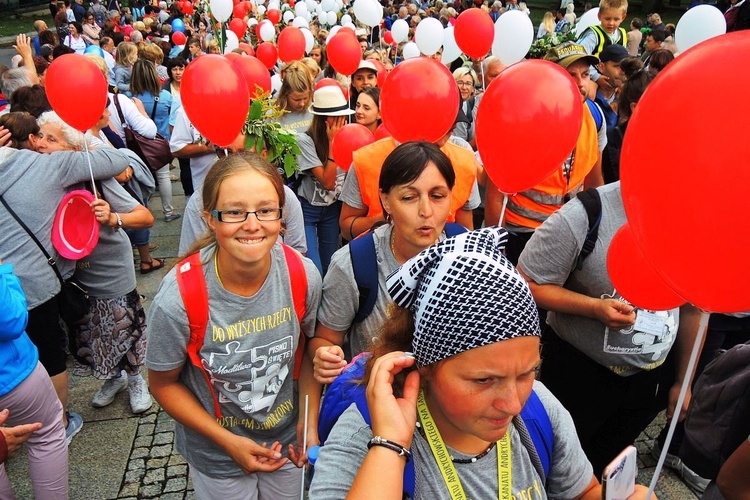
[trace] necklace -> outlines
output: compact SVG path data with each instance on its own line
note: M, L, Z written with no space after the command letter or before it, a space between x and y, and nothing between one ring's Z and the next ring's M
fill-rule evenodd
M449 455L452 462L459 464L465 464L474 463L489 454L496 445L493 441L486 450L473 457L465 459L456 458L452 455ZM422 427L420 422L417 422L416 425L422 437L425 437Z
M390 240L390 248L393 256L395 260L399 263L401 263L400 262L396 254L395 243L395 234L392 229Z

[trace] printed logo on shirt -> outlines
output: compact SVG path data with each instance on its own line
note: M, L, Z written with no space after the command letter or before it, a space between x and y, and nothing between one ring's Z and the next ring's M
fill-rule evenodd
M540 500L546 497L542 494L542 490L537 479L535 479L533 485L528 487L529 488L519 490L514 492L512 496L511 500L534 500L538 499Z

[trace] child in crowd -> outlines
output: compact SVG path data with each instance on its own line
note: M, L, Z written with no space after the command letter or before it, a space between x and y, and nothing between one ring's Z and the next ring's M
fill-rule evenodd
M587 52L598 57L604 48L610 45L614 44L626 46L627 42L627 34L625 29L620 26L627 16L628 3L627 0L601 0L599 7L598 17L600 24L591 26L585 30L578 39L577 43L584 47ZM591 68L591 79L596 82L601 86L607 85L607 82L599 83L600 78L607 78L598 72L593 65Z

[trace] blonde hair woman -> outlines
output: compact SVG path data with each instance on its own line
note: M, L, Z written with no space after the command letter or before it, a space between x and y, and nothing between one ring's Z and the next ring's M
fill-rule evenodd
M300 61L295 61L286 66L282 71L283 81L277 97L277 103L280 108L288 112L278 119L281 125L286 129L300 134L305 132L312 122L312 116L308 109L311 102L314 85L312 76L307 66Z

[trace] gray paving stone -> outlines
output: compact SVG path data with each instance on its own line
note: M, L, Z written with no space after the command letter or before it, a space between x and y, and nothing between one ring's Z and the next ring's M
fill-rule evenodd
M171 419L170 421L165 421L159 422L157 421L155 432L157 433L172 432L174 431L174 423Z
M155 426L154 424L142 424L144 425L139 425L137 435L138 437L145 436L150 436L154 434L154 430Z
M124 485L119 494L118 498L136 497L138 493L139 487L139 483L129 483Z
M153 444L156 445L168 444L172 444L174 440L174 432L161 432L163 433L158 433L154 435Z
M148 435L146 436L141 436L136 438L134 442L134 447L150 447L153 441L152 436Z
M161 496L162 490L162 484L151 484L147 485L141 487L139 491L139 496L142 498L152 498Z
M125 477L125 483L140 483L145 474L145 469L137 469L126 472Z
M167 467L167 471L166 473L168 478L179 477L183 477L188 475L188 469L187 465L178 465L176 466L171 466Z
M139 459L131 459L128 463L128 470L130 470L145 469L146 465L145 464L145 460L143 459L137 458Z
M140 424L156 423L155 422L157 417L157 413L152 413L154 414L146 415L140 418L139 423Z
M135 448L131 453L130 458L132 459L139 458L143 458L149 456L149 449L145 447L140 447L142 448Z
M174 453L176 454L171 455L168 466L169 465L171 466L176 465L182 465L187 464L183 456L178 453Z
M177 493L166 493L160 496L160 500L181 500L185 497L183 492L179 492Z
M168 459L168 458L164 457L166 458L156 458L148 460L147 464L147 468L148 470L165 467L167 465Z
M147 471L141 483L146 484L146 485L164 481L165 477L165 470L162 468L157 469L147 470Z
M166 484L164 488L164 492L184 491L187 485L187 478L175 478L173 479L169 479Z
M167 457L171 454L172 450L172 444L167 445L155 446L151 448L149 455L152 458L158 458Z

